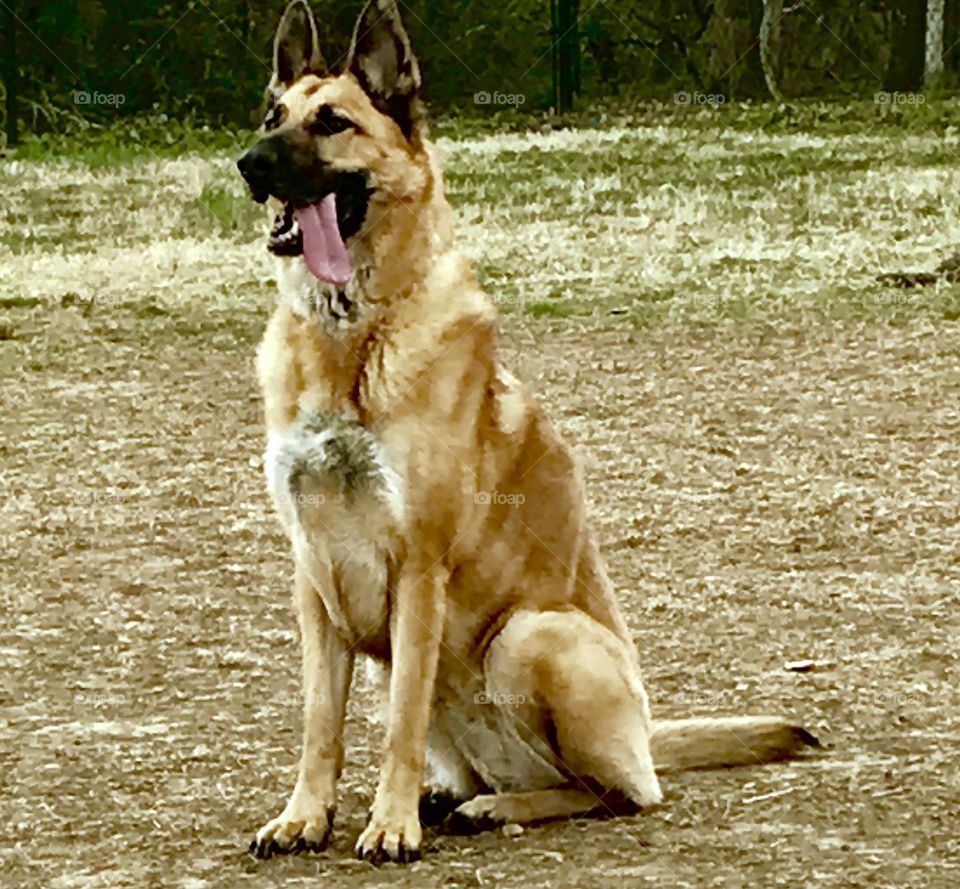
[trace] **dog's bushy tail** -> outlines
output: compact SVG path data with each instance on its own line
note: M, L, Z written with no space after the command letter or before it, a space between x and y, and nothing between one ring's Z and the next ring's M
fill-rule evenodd
M654 765L657 770L673 771L746 766L792 758L812 747L820 747L819 741L805 729L782 718L741 716L717 718L695 718L678 720L654 721L650 741Z

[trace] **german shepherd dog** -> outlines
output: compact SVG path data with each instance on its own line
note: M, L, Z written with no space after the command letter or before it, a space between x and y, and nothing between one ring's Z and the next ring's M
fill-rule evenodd
M269 489L293 549L295 597L302 639L304 699L303 745L297 781L286 808L259 830L250 848L258 855L324 848L330 837L343 754L342 729L356 653L382 664L387 688L386 739L368 824L355 844L358 855L371 861L416 859L422 842L421 814L446 813L462 826L527 823L588 813L636 811L662 801L657 770L747 765L789 757L815 741L805 730L775 716L652 722L635 648L585 517L584 495L575 459L529 391L500 361L495 309L454 244L453 216L430 144L419 96L422 75L393 0L370 0L358 19L344 66L332 71L322 59L315 19L305 0L293 0L280 21L262 135L237 163L256 201L272 201L278 213L268 247L280 256L279 297L257 356L268 432L265 466Z

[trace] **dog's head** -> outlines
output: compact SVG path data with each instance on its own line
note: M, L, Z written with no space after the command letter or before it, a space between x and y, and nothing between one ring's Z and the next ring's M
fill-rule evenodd
M352 272L348 242L380 224L395 203L416 199L426 184L418 158L423 152L423 123L419 95L420 71L394 0L369 0L356 23L346 63L339 72L327 67L320 50L317 24L306 0L292 0L282 18L275 38L273 75L268 88L262 135L237 163L258 203L274 197L282 203L268 246L278 255L302 255L314 276L337 285L345 284Z

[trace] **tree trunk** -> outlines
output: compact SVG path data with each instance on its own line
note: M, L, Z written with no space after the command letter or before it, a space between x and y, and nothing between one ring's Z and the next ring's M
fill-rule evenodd
M5 121L6 143L11 146L17 144L19 137L17 111L17 100L19 75L17 61L15 28L17 23L14 8L15 0L8 0L5 4L3 65L2 74L6 96L5 107Z
M705 42L714 48L709 64L709 72L712 78L709 88L713 91L725 93L729 100L765 98L769 93L761 59L760 35L764 11L763 0L716 0L715 10L704 38Z
M891 4L893 14L891 23L892 33L892 51L884 87L887 92L918 92L923 88L926 48L927 0L895 0Z
M780 21L783 15L783 0L763 0L763 16L760 27L760 58L766 85L772 97L779 102L783 101L778 82L780 43Z
M926 59L924 77L924 86L933 86L942 74L944 66L944 12L945 4L944 0L927 0Z
M563 113L571 110L576 89L576 73L579 67L579 36L577 14L578 0L557 0L556 9L556 22L558 50L558 112Z

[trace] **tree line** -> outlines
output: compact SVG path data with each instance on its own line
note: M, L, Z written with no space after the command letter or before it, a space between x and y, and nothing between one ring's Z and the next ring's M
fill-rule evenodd
M501 5L465 0L403 0L402 8L424 66L427 100L440 112L484 112L501 100L528 110L571 107L610 97L672 98L682 90L722 96L725 101L745 99L866 96L880 90L916 92L935 83L952 88L960 62L960 0L645 0L608 0L594 5L583 0L506 0ZM71 115L103 120L150 111L186 114L210 123L249 124L265 82L273 30L285 0L141 0L129 7L96 0L6 0L0 5L3 99L8 140L14 139L18 128L34 131L55 130ZM343 57L358 5L341 0L314 0L331 63Z

